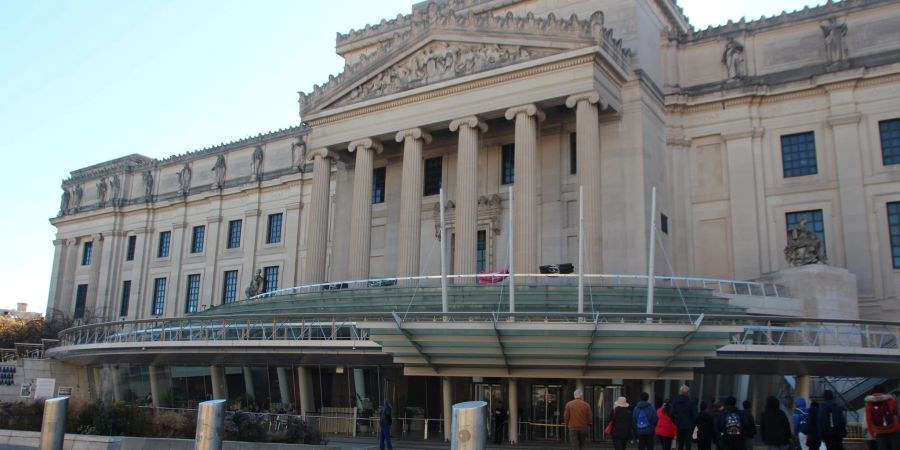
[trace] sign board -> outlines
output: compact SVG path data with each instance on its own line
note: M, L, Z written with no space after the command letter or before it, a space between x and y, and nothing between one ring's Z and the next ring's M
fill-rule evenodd
M34 399L42 399L53 398L55 391L55 378L37 378L35 383L34 394Z
M20 387L20 397L25 398L30 398L32 397L32 393L31 386L30 384L21 384Z
M73 388L71 387L65 387L59 386L57 392L57 396L71 396Z

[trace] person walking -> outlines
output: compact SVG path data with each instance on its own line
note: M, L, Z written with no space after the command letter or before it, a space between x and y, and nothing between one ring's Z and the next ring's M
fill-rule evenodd
M696 425L698 414L694 403L689 396L690 388L684 385L679 388L679 395L672 401L671 408L671 418L677 429L677 450L691 450L694 429Z
M761 436L764 443L768 446L769 450L788 450L791 440L792 434L790 424L786 415L780 408L779 402L777 398L773 396L769 396L766 400L765 410L761 416L760 425Z
M582 450L587 436L588 429L592 422L592 411L590 405L583 400L583 391L580 389L576 389L573 395L574 399L568 402L565 407L564 418L569 434L571 445L574 450Z
M614 450L626 450L627 443L635 437L635 427L633 421L633 414L625 397L619 397L614 403L614 407L611 419L612 423L612 431L611 435L613 442Z
M752 411L752 403L748 400L742 401L742 407L746 418L749 424L749 426L745 433L745 438L746 450L753 450L753 441L756 435L757 430L756 425Z
M716 437L716 428L713 416L708 409L708 404L702 401L700 404L697 425L698 434L697 432L698 450L711 450L712 444Z
M808 450L819 450L822 442L818 426L818 420L820 408L818 401L812 401L809 406L808 410L808 416L805 424L801 426L801 430L806 436L806 445Z
M879 450L900 450L900 420L898 416L897 400L893 395L889 394L884 386L877 386L865 399L866 405L865 410L866 422L869 433L874 437Z
M392 409L389 402L386 400L381 410L380 419L380 442L379 446L380 450L393 450L390 434L390 431L392 423Z
M677 428L669 415L670 407L669 401L665 400L662 405L657 411L658 422L655 429L655 433L661 444L661 450L672 450L672 443L677 433Z
M653 450L654 444L653 439L658 420L658 416L654 407L649 401L649 393L643 391L640 395L640 400L635 406L633 414L633 420L637 437L638 450Z
M793 421L793 430L795 438L799 444L801 450L807 450L807 442L806 425L808 421L809 411L807 408L806 400L802 397L797 397L795 400L795 407L792 415Z
M834 401L834 393L830 390L825 390L823 395L824 401L820 408L818 420L818 427L822 441L828 450L843 450L843 439L846 435L846 421L843 408Z
M718 425L721 418L724 413L725 409L725 404L721 401L714 401L711 414L713 418L715 430L714 443L717 450L724 450L724 437L720 431L719 433Z
M717 424L717 428L721 436L722 445L725 450L745 450L746 444L745 433L751 427L745 411L738 410L736 397L731 396L726 398L724 410L720 416Z
M503 434L505 421L506 421L507 413L502 400L497 400L493 411L494 431L494 443L498 445L502 443Z

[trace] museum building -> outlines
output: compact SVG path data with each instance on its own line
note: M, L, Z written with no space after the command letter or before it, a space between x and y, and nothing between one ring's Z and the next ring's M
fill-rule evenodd
M900 2L883 0L851 0L695 31L674 0L435 0L414 4L411 13L336 36L336 52L346 60L344 71L299 97L300 120L295 127L162 159L132 155L73 171L62 187L48 308L78 321L46 354L62 365L78 368L73 395L112 400L151 399L158 406L189 407L209 397L312 415L353 410L360 418L388 399L402 412L408 432L439 435L450 403L475 398L508 403L511 415L507 439L560 439L561 408L575 387L584 387L601 424L615 396L653 389L655 397L668 397L686 379L703 398L733 394L758 401L779 377L709 374L723 347L750 332L736 317L771 316L872 322L872 328L900 318ZM783 366L773 370L798 375L796 388L824 370ZM645 311L648 286L655 286L656 311Z

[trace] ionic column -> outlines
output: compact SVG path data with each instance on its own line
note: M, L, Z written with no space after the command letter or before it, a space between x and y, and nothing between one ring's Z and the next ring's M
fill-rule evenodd
M601 167L599 113L598 108L599 96L598 92L587 92L567 97L566 106L570 108L575 108L576 116L576 142L577 174L579 185L583 187L584 217L584 267L579 269L586 273L601 273L601 235L602 225L600 216L601 204L601 184L600 173Z
M308 153L308 159L313 161L313 173L307 230L306 258L303 270L303 283L308 284L325 282L330 196L330 175L332 162L335 158L327 149L321 148L313 150Z
M545 118L544 114L534 103L508 109L505 114L507 120L515 120L515 165L514 208L515 212L514 225L514 268L517 273L534 273L538 271L538 241L537 187L538 181L537 122Z
M452 132L459 130L457 161L456 204L456 221L455 225L456 239L453 270L455 274L474 274L476 270L477 230L477 169L479 145L479 132L487 132L487 124L474 115L452 121L449 127ZM460 283L472 283L473 280L459 279Z
M372 185L374 152L380 153L383 149L380 143L369 138L351 142L347 149L351 152L356 152L355 172L354 176L350 231L348 275L351 279L358 280L367 279L369 275L370 254L371 246L371 217Z
M418 127L398 132L395 137L395 141L403 143L403 158L401 196L399 227L397 277L419 276L420 263L421 215L421 206L424 183L424 166L422 155L423 145L431 142L432 136Z
M212 365L210 369L213 399L228 399L226 375L224 366Z

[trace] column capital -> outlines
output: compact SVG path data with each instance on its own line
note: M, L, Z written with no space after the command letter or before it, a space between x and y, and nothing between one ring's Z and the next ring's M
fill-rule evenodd
M505 116L507 120L511 120L515 118L519 114L525 114L528 116L536 116L539 121L543 121L546 117L543 111L535 104L531 103L531 104L522 105L510 108L505 112Z
M377 153L381 153L383 151L383 147L381 143L377 141L370 138L359 139L361 140L352 141L348 146L348 151L353 152L360 148L367 150L373 150Z
M307 161L312 162L314 161L316 157L320 157L324 159L328 159L333 161L337 160L337 156L331 151L323 147L324 148L319 148L308 151L306 157Z
M406 137L410 137L414 139L419 139L424 140L426 144L432 142L432 136L426 131L421 128L417 127L398 131L395 136L395 140L399 143L404 141Z
M450 132L456 132L460 127L464 125L469 127L473 129L478 128L483 133L488 130L488 125L482 120L475 115L465 117L456 119L450 122L449 126Z
M565 104L568 108L572 108L576 107L578 103L582 101L586 101L591 104L595 104L600 102L600 96L598 92L594 91L589 91L571 95L566 99Z

